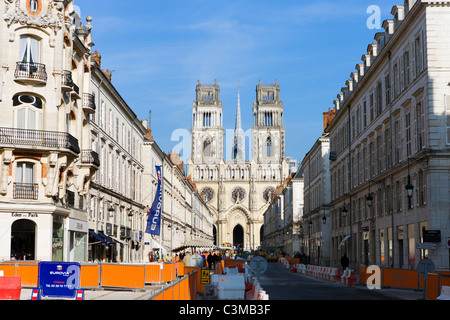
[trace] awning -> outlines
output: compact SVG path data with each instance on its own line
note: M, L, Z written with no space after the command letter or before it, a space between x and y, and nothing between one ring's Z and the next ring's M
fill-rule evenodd
M110 237L110 238L119 243L123 245L127 245L127 243L123 241L118 239L118 238L111 236Z
M105 245L106 243L105 239L100 236L92 230L89 230L89 234L91 235L98 240L101 244ZM95 243L90 243L93 244L100 244L97 242Z
M110 238L101 231L99 231L99 235L105 239L110 245L115 246L115 242L112 241L111 238Z
M352 236L350 235L349 235L345 236L345 237L341 242L339 246L340 247L342 247L347 240Z

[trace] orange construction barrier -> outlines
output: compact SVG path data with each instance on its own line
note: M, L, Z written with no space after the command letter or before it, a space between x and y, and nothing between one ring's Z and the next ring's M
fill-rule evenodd
M197 272L196 270L185 276L181 279L177 280L175 283L170 286L163 289L155 294L150 300L157 300L178 301L197 300L196 284L197 282Z
M139 289L144 289L145 283L145 265L137 265L115 264L101 264L101 287L114 287L118 288Z
M80 284L81 288L98 288L100 283L100 268L98 264L81 264Z
M428 274L427 283L427 297L426 295L427 300L436 300L439 296L439 292L442 292L442 287L445 286L450 286L450 271L439 271L437 272L432 274ZM440 280L440 285L439 283Z
M393 269L382 268L383 276L383 281L382 285L384 286L404 288L417 289L423 288L423 278L422 276L419 282L419 276L417 270Z
M162 264L158 263L152 263L150 264L146 264L145 267L145 283L152 283L156 284L164 282L163 281L163 271Z
M21 262L16 264L16 272L15 276L21 277L21 281L22 287L37 287L38 283L38 277L39 267L38 262L31 262L29 263Z

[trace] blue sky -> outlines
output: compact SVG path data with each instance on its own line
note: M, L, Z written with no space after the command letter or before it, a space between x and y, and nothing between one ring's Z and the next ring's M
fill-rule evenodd
M216 78L221 88L221 98L224 109L224 128L230 129L234 128L237 92L240 88L243 130L250 129L252 124L252 110L256 86L261 78L262 83L272 83L277 79L280 86L284 109L286 133L286 155L301 161L323 131L323 113L333 106L333 102L348 78L374 38L375 33L385 30L370 30L366 23L369 16L366 9L373 4L381 8L381 20L390 19L392 6L403 3L384 0L343 0L303 1L285 0L281 1L255 0L182 0L160 1L129 0L125 1L112 0L74 0L81 10L81 18L92 16L94 50L98 50L102 57L102 68L113 70L112 81L122 96L140 119L148 119L148 109L152 109L152 129L155 140L165 152L171 151L179 142L171 140L172 133L178 129L190 130L197 79L204 83L213 83Z

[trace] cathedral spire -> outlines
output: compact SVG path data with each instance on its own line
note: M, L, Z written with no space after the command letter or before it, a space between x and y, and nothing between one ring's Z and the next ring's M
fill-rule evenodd
M244 136L242 126L241 116L240 99L240 93L238 89L236 117L235 124L235 126L234 141L232 159L236 161L244 161L245 159Z

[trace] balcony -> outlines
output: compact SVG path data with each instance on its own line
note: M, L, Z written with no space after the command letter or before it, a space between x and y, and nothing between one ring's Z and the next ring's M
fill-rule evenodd
M73 81L72 77L72 73L71 71L63 70L61 74L61 87L64 92L68 92L72 91L72 88L74 84Z
M33 63L17 62L15 71L14 76L16 81L31 83L46 84L47 82L47 76L46 69L45 65L37 63Z
M37 200L38 200L38 184L28 183L14 183L13 188L14 186L13 194L13 198L16 199Z
M71 93L72 97L73 98L77 99L81 99L80 92L80 91L79 87L75 84L73 84Z
M100 162L98 153L94 151L90 150L82 150L81 153L81 164L86 165L93 165L97 167L100 167Z
M86 113L91 114L95 113L96 107L95 100L95 96L91 94L87 93L84 93L83 96L83 109Z
M0 145L5 146L10 146L13 148L18 148L22 147L32 149L39 149L41 148L53 150L67 149L76 154L80 153L78 141L76 138L69 134L64 132L58 132L37 130L0 127Z

